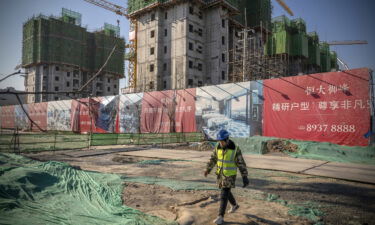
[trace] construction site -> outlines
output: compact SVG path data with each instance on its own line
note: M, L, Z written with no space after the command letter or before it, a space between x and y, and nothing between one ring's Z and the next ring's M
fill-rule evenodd
M120 36L120 25L107 24L93 31L82 25L82 14L63 8L60 16L35 15L23 23L22 67L25 72L25 92L0 91L1 95L14 94L19 104L0 106L0 224L94 224L191 225L223 224L232 225L369 225L375 222L375 91L373 70L369 68L350 68L330 46L337 45L365 45L368 41L322 41L317 32L311 30L303 18L293 18L293 9L281 0L129 0L121 6L106 0L84 0L84 4L127 18L130 25L127 39ZM276 3L288 16L271 17ZM126 77L126 87L120 87L119 80ZM26 104L21 104L20 95L26 95Z
M134 41L133 51L138 54L131 54L138 67L132 69L138 82L134 88L138 91L146 91L170 89L176 89L225 83L267 79L273 77L298 75L321 72L338 71L337 53L330 51L329 43L319 41L319 37L316 32L307 33L307 25L302 18L291 20L284 16L271 19L272 8L271 1L256 0L258 1L197 1L193 4L188 1L179 3L172 1L129 1L128 16L133 21L129 41Z

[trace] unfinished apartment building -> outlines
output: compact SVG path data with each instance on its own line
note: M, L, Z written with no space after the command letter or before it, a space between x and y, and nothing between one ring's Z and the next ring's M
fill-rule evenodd
M46 17L41 15L33 17L26 22L23 27L23 35L22 66L25 70L27 74L25 78L25 90L28 92L37 92L27 95L26 102L29 103L78 98L115 95L119 94L119 79L124 77L124 39L119 37L119 27L108 24L105 24L103 28L93 32L88 32L86 28L81 27L81 14L63 8L61 17ZM116 49L99 76L95 79L81 92L76 92L93 77L106 61L115 44ZM59 92L70 92L68 93L57 93Z
M144 91L187 88L219 84L223 83L265 79L283 76L290 76L310 73L334 71L338 68L336 52L330 52L329 47L326 43L320 44L318 35L314 32L307 33L306 25L303 19L290 20L284 16L278 17L271 20L272 6L270 0L151 0L147 1L137 0L128 0L128 7L129 15L133 23L130 41L135 40L137 53L136 57L137 91Z
M135 21L137 45L137 91L144 91L185 88L224 83L228 81L228 57L230 42L234 40L235 26L236 22L230 16L238 13L238 9L229 1L203 1L199 0L193 1L156 1L152 4L149 2L142 5L145 1L130 0L128 4L131 19Z

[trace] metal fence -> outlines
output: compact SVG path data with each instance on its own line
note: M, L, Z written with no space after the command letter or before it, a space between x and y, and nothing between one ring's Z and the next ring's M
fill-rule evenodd
M0 152L12 152L19 153L23 152L44 151L66 150L75 149L83 149L92 146L121 145L152 145L157 144L159 145L176 143L197 142L203 141L204 137L202 133L124 133L117 134L115 133L105 133L81 134L57 132L53 133L21 133L15 132L13 133L6 133L0 134Z

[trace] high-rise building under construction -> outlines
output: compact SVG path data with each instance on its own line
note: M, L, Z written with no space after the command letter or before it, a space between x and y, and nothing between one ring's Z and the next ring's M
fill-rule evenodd
M45 16L35 16L24 23L23 30L22 67L25 68L27 75L25 79L25 88L27 92L36 92L27 95L27 103L40 102L55 100L93 96L105 96L118 94L119 90L119 79L124 77L124 50L125 46L124 39L119 37L119 27L108 24L104 25L103 29L93 32L88 32L87 29L81 26L81 14L63 8L61 17ZM105 63L115 45L116 47L106 66L102 70L101 74L84 88L82 92L77 92L80 88L90 80ZM56 92L56 94L44 94L44 92ZM57 92L70 92L62 94Z
M320 44L317 34L307 34L305 22L301 19L289 21L285 16L271 20L271 13L272 9L271 0L128 0L128 14L132 22L129 40L134 42L136 51L135 59L136 83L136 91L146 91L170 89L177 89L225 83L259 79L266 79L271 77L286 76L317 72L326 72L337 67L335 54L329 52L329 46ZM325 60L320 60L321 56Z
M238 1L232 0L198 0L194 1L160 0L148 1L128 0L128 16L135 22L130 37L136 38L137 59L137 91L176 89L207 85L224 83L230 80L229 73L229 51L239 39L240 31L245 20L244 15L240 13ZM269 0L265 1L258 0L249 2L247 18L251 18L252 26L259 26L261 20L265 23L271 19L271 6ZM263 3L258 7L254 7L254 3L258 4Z

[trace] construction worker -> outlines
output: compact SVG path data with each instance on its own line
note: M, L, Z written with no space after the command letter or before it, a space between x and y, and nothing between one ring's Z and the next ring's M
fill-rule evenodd
M249 184L247 167L242 155L241 151L237 145L233 141L229 139L229 132L223 129L218 132L217 137L218 143L215 148L207 165L207 167L204 173L205 178L208 175L215 165L217 165L216 176L217 174L217 183L221 191L220 205L218 217L213 221L216 224L222 224L224 221L224 216L227 204L229 199L231 207L227 213L234 213L239 207L231 191L235 186L236 177L238 168L242 176L243 182L243 187L245 187Z

